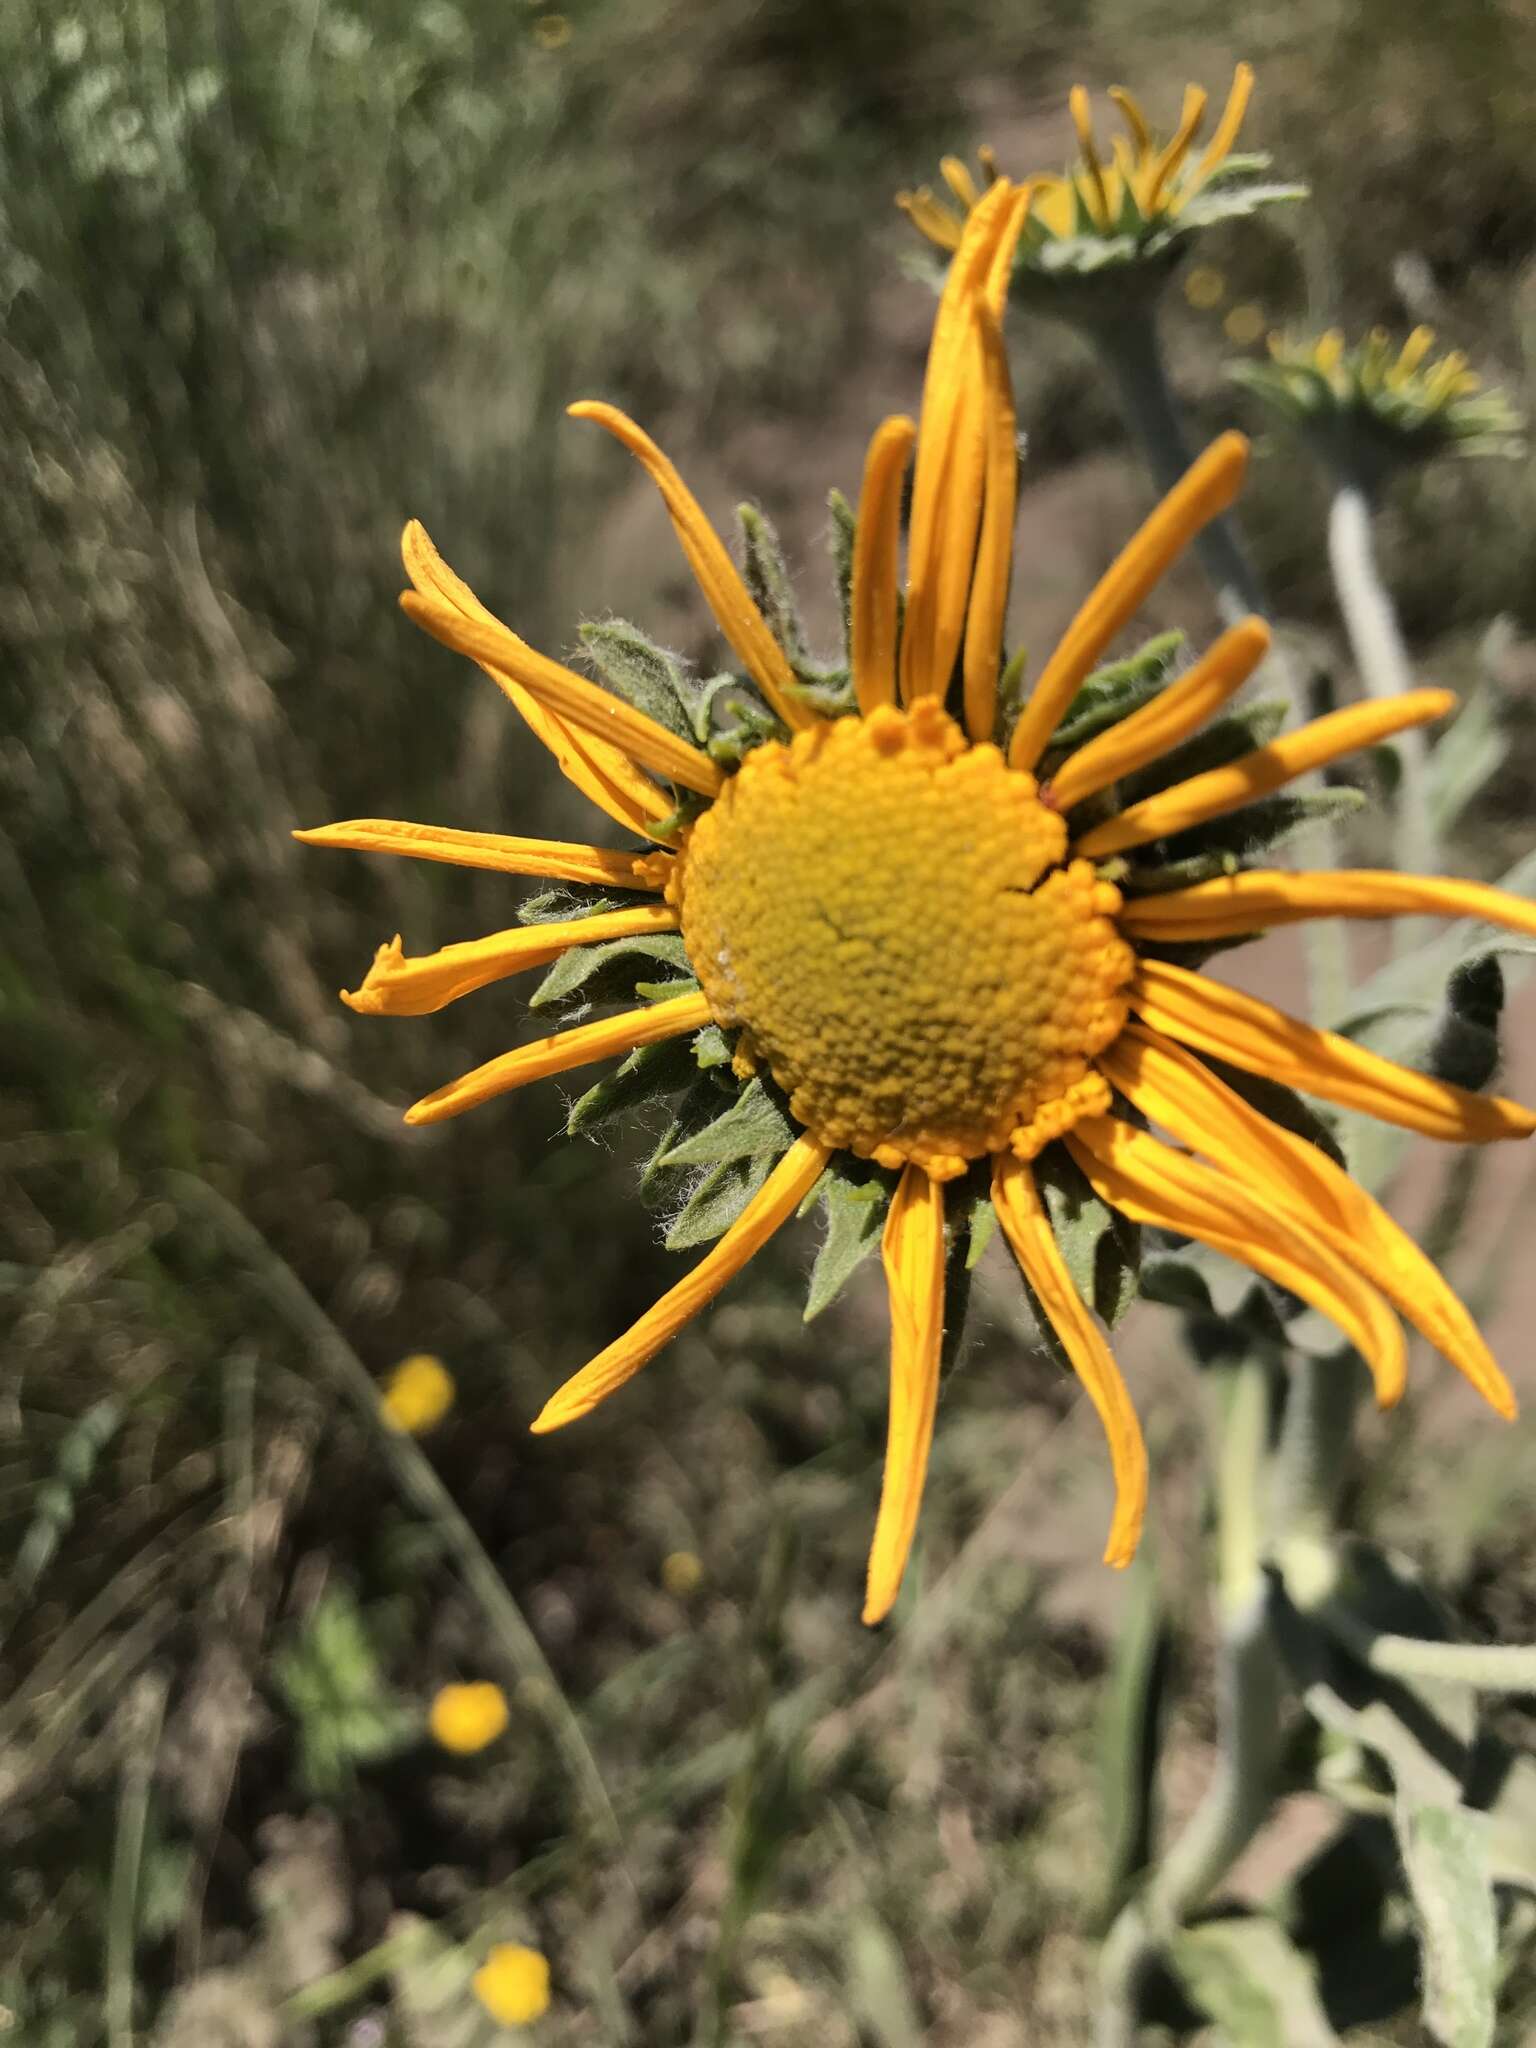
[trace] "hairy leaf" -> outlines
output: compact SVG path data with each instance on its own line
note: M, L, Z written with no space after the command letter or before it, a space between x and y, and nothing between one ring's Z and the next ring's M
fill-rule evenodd
M656 1161L662 1169L715 1164L770 1153L777 1157L794 1141L795 1130L776 1091L771 1092L760 1079L754 1079L743 1088L735 1102L707 1127L681 1140Z
M655 1098L676 1092L687 1085L696 1070L688 1041L672 1040L635 1049L612 1073L606 1075L572 1103L567 1116L566 1133L573 1136L591 1131L610 1119Z
M894 1186L894 1177L871 1164L843 1155L834 1155L810 1199L820 1202L825 1214L825 1234L816 1255L809 1280L804 1319L810 1322L836 1299L856 1268L878 1247Z
M681 936L670 933L635 936L572 949L554 963L529 999L529 1008L537 1010L556 1005L567 1005L579 998L582 1008L640 991L635 970L650 962L688 969L688 963Z
M711 1168L699 1178L667 1232L664 1242L668 1250L682 1250L713 1241L734 1223L765 1182L776 1160L772 1152L736 1158Z
M588 659L607 688L663 728L690 742L699 738L690 710L690 691L681 662L626 621L616 618L582 625L578 632Z

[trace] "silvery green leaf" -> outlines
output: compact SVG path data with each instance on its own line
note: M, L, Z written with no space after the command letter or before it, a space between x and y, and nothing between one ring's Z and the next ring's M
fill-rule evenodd
M690 1045L684 1040L673 1040L636 1049L615 1069L573 1102L567 1114L566 1133L573 1136L593 1130L610 1119L645 1102L682 1089L694 1075L694 1065Z
M1112 1328L1136 1297L1140 1250L1140 1230L1100 1199L1063 1145L1050 1145L1034 1163L1034 1176L1056 1240L1078 1294Z
M766 1152L731 1160L711 1168L698 1179L663 1239L667 1250L682 1250L713 1241L734 1223L766 1180L775 1163L774 1155Z
M712 1023L702 1028L690 1042L694 1064L702 1071L729 1065L733 1057L731 1046L720 1026Z
M829 543L833 561L843 636L845 659L851 661L851 594L852 568L857 518L843 493L834 489L829 492L828 503L831 520Z
M803 1319L811 1321L835 1300L856 1268L878 1247L892 1193L894 1177L869 1164L844 1155L834 1155L812 1195L825 1212L825 1233L811 1270Z
M1322 2004L1314 1967L1275 1920L1256 1914L1225 1916L1176 1933L1168 1951L1175 1974L1192 2001L1214 2022L1221 2040L1249 2048L1340 2048L1340 2041Z
M535 1011L556 1004L567 1004L579 996L584 1007L640 992L634 969L648 962L688 969L688 961L681 937L673 932L617 939L592 946L574 947L554 963L529 999L529 1007Z
M1104 1832L1102 1905L1105 1918L1119 1909L1151 1855L1157 1766L1173 1639L1150 1541L1144 1541L1125 1577L1123 1606L1099 1713L1098 1750L1101 1819Z
M1424 1064L1426 1071L1435 1078L1475 1092L1491 1083L1500 1062L1499 1026L1504 1004L1504 974L1496 948L1473 954L1458 964L1446 985L1443 1002L1428 1043Z
M570 922L655 899L645 893L625 894L598 886L561 882L526 899L517 907L517 922L524 925L544 923Z
M642 1200L652 1207L662 1206L675 1192L679 1176L664 1168L660 1162L673 1147L711 1125L734 1098L735 1090L729 1075L716 1072L700 1073L675 1107L669 1122L641 1171L639 1189Z
M924 2032L919 2020L902 1949L886 1924L867 1908L859 1913L845 1941L846 1999L858 2025L860 2038L875 2048L922 2048Z
M681 662L628 622L616 618L582 625L578 633L589 660L608 689L663 728L692 743L698 736L689 712L689 692Z
M1417 1917L1423 1961L1422 2013L1426 2027L1445 2048L1490 2048L1494 2035L1498 1962L1497 1921L1487 1849L1488 1816L1462 1806L1421 1803L1399 1796L1395 1808L1396 1829Z
M715 1164L770 1153L777 1158L793 1142L796 1132L775 1092L771 1094L762 1081L755 1078L743 1088L734 1102L709 1126L683 1139L658 1158L657 1165L664 1169Z
M1267 207L1300 201L1308 197L1308 188L1301 184L1270 183L1234 188L1215 188L1208 182L1205 188L1185 204L1178 216L1180 233L1198 230L1223 221L1246 218Z
M742 538L744 579L757 607L796 673L811 668L798 606L778 535L769 520L755 505L743 504L736 509Z

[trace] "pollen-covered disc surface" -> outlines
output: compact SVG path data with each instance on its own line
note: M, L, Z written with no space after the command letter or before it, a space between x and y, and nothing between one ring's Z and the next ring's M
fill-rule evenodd
M741 1050L768 1066L800 1123L824 1142L894 1167L913 1159L938 1179L958 1176L969 1159L1010 1146L1027 1158L1081 1117L1108 1108L1109 1088L1089 1062L1122 1029L1133 956L1112 922L1120 897L1084 860L1064 864L1065 824L1039 800L1033 777L1011 771L993 745L972 746L933 699L921 699L906 712L886 706L866 720L847 718L754 751L693 829L670 896L680 904L684 945L718 1022L742 1029Z

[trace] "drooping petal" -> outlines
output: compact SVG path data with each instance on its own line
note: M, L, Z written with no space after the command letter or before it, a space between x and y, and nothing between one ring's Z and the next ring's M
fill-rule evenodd
M995 1158L992 1191L996 1214L1024 1273L1100 1417L1110 1449L1115 1486L1115 1510L1104 1555L1105 1562L1119 1568L1129 1563L1136 1550L1145 1516L1147 1489L1147 1456L1139 1422L1110 1347L1072 1281L1040 1199L1031 1166L1006 1153Z
M681 786L707 796L719 794L725 775L714 760L608 691L537 652L499 623L468 616L434 598L410 590L400 596L401 607L411 619L443 644L475 660L496 678L507 675L562 721L616 745L633 760Z
M657 837L654 827L674 809L668 798L617 744L566 722L507 673L481 663L540 742L553 754L562 772L582 794L626 828L644 837ZM441 558L420 521L407 523L402 538L402 562L415 589L469 618L510 632Z
M294 831L292 837L309 845L401 855L486 871L558 879L630 889L660 890L665 887L670 855L640 856L574 843L523 838L393 820L359 819Z
M478 940L454 944L425 956L405 957L400 936L381 946L362 986L355 993L342 992L341 1000L360 1014L403 1016L431 1015L461 997L511 975L551 963L575 947L627 937L677 930L678 914L662 903L572 920L515 927Z
M978 301L1017 194L1008 179L998 179L971 212L942 293L929 350L920 415L908 542L908 596L900 658L900 692L903 702L946 691L962 635L981 508L985 455L981 347L977 315Z
M1112 1116L1081 1121L1064 1140L1101 1198L1135 1221L1188 1236L1230 1256L1307 1301L1334 1322L1368 1362L1380 1406L1390 1406L1400 1398L1406 1379L1406 1353L1400 1324L1376 1289L1331 1250L1323 1238L1288 1215L1276 1216L1237 1181Z
M1121 920L1123 930L1144 938L1178 941L1233 936L1308 919L1337 916L1360 919L1421 915L1473 918L1536 937L1536 904L1489 885L1437 877L1421 877L1371 870L1304 872L1253 869L1128 903Z
M632 1376L701 1311L799 1207L823 1173L830 1149L804 1132L794 1142L746 1208L696 1266L630 1328L559 1389L530 1426L535 1433L548 1433L583 1417Z
M1183 1047L1133 1023L1096 1063L1137 1110L1302 1225L1322 1232L1344 1258L1367 1276L1503 1416L1514 1417L1515 1397L1470 1315L1434 1265L1372 1196L1318 1147L1272 1122Z
M1162 757L1206 722L1244 683L1270 647L1271 633L1264 621L1254 615L1224 633L1194 666L1153 700L1092 739L1070 756L1050 781L1050 801L1064 812L1114 781Z
M1186 182L1186 192L1190 194L1206 181L1230 153L1240 131L1254 83L1253 67L1246 62L1239 62L1235 67L1232 85L1223 113L1209 142Z
M1009 749L1010 766L1032 771L1076 691L1114 635L1129 621L1145 597L1195 534L1233 502L1242 481L1249 444L1243 435L1228 431L1211 444L1159 504L1097 584L1051 656L1023 710Z
M1528 1137L1536 1128L1536 1116L1507 1098L1477 1094L1416 1072L1333 1033L1297 1020L1262 1000L1175 965L1143 959L1129 992L1131 1006L1153 1030L1247 1070L1425 1135L1452 1142L1484 1142Z
M896 701L900 525L903 477L917 430L910 418L894 416L885 420L872 437L866 458L856 526L850 594L851 654L856 697L862 717Z
M904 1169L888 1214L881 1246L891 1313L890 1407L887 1448L880 1503L870 1556L863 1622L872 1625L884 1619L895 1601L910 1553L922 1495L936 1413L944 1308L944 1204L942 1187L913 1162Z
M405 1122L415 1125L442 1121L528 1083L646 1045L703 1028L711 1019L703 993L689 992L622 1015L566 1029L499 1056L421 1099L406 1112Z
M569 417L599 423L635 456L660 492L688 563L720 629L775 713L793 730L809 729L822 722L820 714L803 698L788 659L758 609L727 550L673 464L641 428L615 407L598 401L582 401L567 408Z
M1168 787L1093 829L1074 845L1075 852L1096 860L1180 831L1237 809L1280 788L1301 775L1398 733L1436 720L1455 707L1457 700L1453 692L1439 689L1422 689L1346 708L1319 718L1228 764Z

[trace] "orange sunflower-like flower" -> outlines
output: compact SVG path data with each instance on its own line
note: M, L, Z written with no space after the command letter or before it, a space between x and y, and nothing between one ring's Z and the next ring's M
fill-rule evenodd
M1425 1077L1194 971L1191 949L1302 918L1442 912L1536 933L1536 906L1478 884L1377 873L1222 872L1183 888L1166 885L1189 834L1351 751L1443 716L1455 700L1432 688L1338 712L1193 773L1180 769L1269 644L1256 617L1223 634L1179 679L1107 715L1067 717L1103 652L1180 550L1238 491L1247 445L1231 433L1210 447L1136 534L1083 606L1013 718L1002 651L1016 493L1016 420L998 321L1030 195L999 178L971 212L937 313L918 427L888 418L870 442L851 553L847 701L807 686L676 471L639 427L605 404L576 405L633 451L657 486L715 618L765 705L750 745L696 744L523 643L446 568L418 524L405 531L409 616L490 673L580 789L646 847L628 852L372 819L299 834L311 843L397 853L593 887L592 915L526 925L417 959L386 945L351 1004L364 1012L416 1015L575 949L670 934L687 978L647 989L642 1006L519 1046L430 1094L406 1113L413 1124L449 1118L525 1083L670 1040L713 1038L783 1111L783 1134L748 1200L686 1278L554 1395L532 1426L546 1432L590 1413L675 1335L851 1155L892 1186L881 1243L892 1317L889 1437L864 1618L878 1622L894 1603L913 1537L934 1425L945 1311L946 1188L984 1169L1007 1242L1104 1422L1118 1489L1106 1559L1127 1562L1143 1521L1147 1476L1141 1430L1103 1330L1078 1291L1052 1229L1041 1176L1065 1149L1100 1198L1128 1218L1214 1246L1328 1314L1367 1360L1383 1404L1402 1391L1405 1316L1505 1415L1514 1399L1465 1309L1413 1242L1325 1152L1264 1115L1208 1059L1448 1141L1527 1137L1536 1119L1520 1105ZM901 573L902 481L916 447L905 577Z

